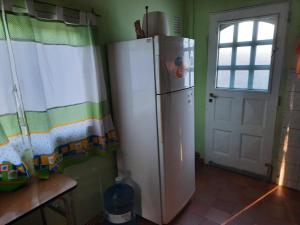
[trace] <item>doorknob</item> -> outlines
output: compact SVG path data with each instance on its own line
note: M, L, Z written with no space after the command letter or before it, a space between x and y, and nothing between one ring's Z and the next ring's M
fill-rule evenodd
M212 98L217 98L217 96L212 93L211 93L208 95Z

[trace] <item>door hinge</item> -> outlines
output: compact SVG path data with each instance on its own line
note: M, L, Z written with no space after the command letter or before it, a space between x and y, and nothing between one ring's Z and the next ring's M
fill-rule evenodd
M287 22L290 23L291 21L291 11L289 11L288 14Z
M267 166L267 170L266 177L269 182L270 181L272 180L273 166L273 165L269 163L265 163L266 168Z
M278 106L281 106L281 101L282 103L281 97L280 95L278 98Z

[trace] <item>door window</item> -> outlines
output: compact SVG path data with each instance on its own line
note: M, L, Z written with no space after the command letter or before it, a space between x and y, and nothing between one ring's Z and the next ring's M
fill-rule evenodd
M216 88L223 89L229 89L261 91L269 91L270 85L270 76L273 48L273 43L275 27L275 18L271 17L269 18L265 18L246 20L219 24L218 52L216 78Z

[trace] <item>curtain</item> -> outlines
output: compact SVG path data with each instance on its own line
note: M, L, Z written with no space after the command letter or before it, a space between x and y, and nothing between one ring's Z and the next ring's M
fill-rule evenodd
M1 186L0 190L4 189L5 190L8 188L7 185L2 185L2 181L14 180L18 179L21 183L24 178L28 177L28 170L22 162L22 156L25 151L27 143L22 135L18 115L17 99L20 97L14 91L14 85L11 66L9 58L9 54L7 48L7 44L5 38L3 23L1 17L0 22L0 66L1 64L0 71L0 182Z
M1 66L0 77L0 163L9 162L15 165L21 165L24 153L29 147L32 151L35 169L42 173L46 173L58 170L63 165L68 165L96 153L114 149L117 142L110 114L98 45L94 34L96 29L92 22L91 14L80 13L79 20L80 24L72 24L63 20L43 18L24 13L6 12L1 22L0 41L0 62ZM32 3L27 0L27 7ZM29 7L28 11L33 11Z
M19 126L16 103L13 93L13 84L11 74L10 64L5 42L3 40L3 35L0 41L0 66L1 64L0 73L0 162L10 162L16 165L21 165L21 159L19 153L24 151L23 147L26 147L22 140L20 126ZM0 172L5 169L2 167L0 167ZM15 139L19 139L18 141Z

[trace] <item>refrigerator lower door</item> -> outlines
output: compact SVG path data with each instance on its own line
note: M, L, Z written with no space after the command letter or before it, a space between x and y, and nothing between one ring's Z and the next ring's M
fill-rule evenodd
M195 157L194 124L194 88L187 89L162 95L157 95L158 113L159 137L160 164L161 174L162 205L163 223L166 224L170 222L180 211L184 207L191 197L195 189Z
M156 94L163 94L184 89L189 88L194 86L194 40L186 38L161 36L156 36L154 39L154 43L156 84Z

